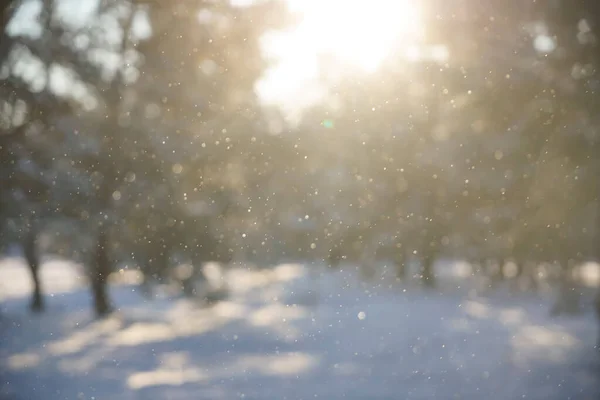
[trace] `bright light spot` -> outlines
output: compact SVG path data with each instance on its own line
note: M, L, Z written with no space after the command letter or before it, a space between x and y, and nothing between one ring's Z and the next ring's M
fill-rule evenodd
M534 42L534 46L537 51L541 53L550 53L555 50L556 46L556 44L553 38L549 36L545 35L539 35L535 38Z
M36 38L40 36L42 32L42 26L38 23L42 8L42 2L24 2L17 10L14 15L13 20L8 24L7 31L13 35L27 35L33 38Z
M358 313L358 319L360 320L364 320L366 317L366 313L362 311Z
M431 58L439 62L445 62L449 57L450 56L449 51L447 47L442 45L437 45L439 46L434 46L431 50Z
M183 169L183 166L181 164L177 163L173 165L172 168L173 173L178 174L182 173Z
M600 265L595 262L588 262L578 267L578 270L580 278L586 286L591 287L597 287L600 283Z
M375 72L384 60L394 52L417 42L422 33L417 2L413 0L357 0L353 1L333 0L286 0L291 12L300 14L302 21L288 31L277 31L263 37L263 47L268 57L275 61L275 65L257 85L257 92L266 104L277 104L289 113L312 104L322 98L325 92L319 81L322 63L325 59L333 63L326 66L332 74L337 75L347 68L355 68L367 73Z

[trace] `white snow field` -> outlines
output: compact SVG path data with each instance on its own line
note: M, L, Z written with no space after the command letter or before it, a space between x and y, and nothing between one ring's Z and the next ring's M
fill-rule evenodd
M91 298L77 267L59 260L46 263L42 273L48 307L46 313L34 316L28 312L29 278L20 260L7 258L0 262L0 399L28 400L237 399L600 399L600 353L594 349L597 324L588 304L584 314L573 318L550 318L548 297L499 289L480 297L463 286L465 282L445 275L439 289L428 292L413 285L389 284L390 279L361 284L355 274L289 264L263 271L236 268L225 273L232 297L209 308L181 298L156 297L151 300L141 295L136 284L113 284L110 292L119 311L105 320L92 319Z

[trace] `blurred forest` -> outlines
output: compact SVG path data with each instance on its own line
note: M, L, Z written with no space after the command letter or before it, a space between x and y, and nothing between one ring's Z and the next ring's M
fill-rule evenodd
M255 87L274 62L261 51L261 37L296 24L298 18L280 1L231 2L223 0L99 0L93 1L1 0L0 13L0 247L20 243L35 272L36 250L75 259L91 267L95 293L100 296L109 273L123 268L139 269L147 281L167 279L180 259L196 266L206 261L245 261L265 266L289 259L335 266L357 264L367 279L383 261L394 266L398 279L408 278L408 265L419 265L418 279L427 287L436 286L435 262L443 258L466 259L491 283L525 278L532 290L545 278L561 293L553 312L576 312L579 300L577 265L598 258L600 139L597 29L600 22L600 3L589 0L522 1L422 0L424 35L409 59L400 51L394 52L372 73L350 70L342 74L336 60L325 53L320 61L320 80L326 95L292 119L279 107L262 102ZM109 304L96 304L99 314L109 310ZM32 307L43 307L39 292ZM198 272L180 272L184 280Z

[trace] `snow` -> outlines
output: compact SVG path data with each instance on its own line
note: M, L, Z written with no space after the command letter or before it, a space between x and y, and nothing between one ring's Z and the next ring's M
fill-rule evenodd
M464 286L465 280L445 276L439 290L431 292L385 279L364 283L353 270L329 271L323 266L282 265L269 270L250 270L242 266L223 272L231 297L209 308L181 298L157 297L151 300L139 294L138 286L125 282L111 286L111 294L120 311L106 320L91 319L91 300L79 267L56 260L46 263L42 269L48 308L41 316L28 313L29 280L21 261L8 258L0 262L0 398L20 400L109 399L445 399L600 399L600 355L595 351L596 323L589 306L582 317L551 319L548 315L549 302L542 295L510 292L499 289L482 296Z

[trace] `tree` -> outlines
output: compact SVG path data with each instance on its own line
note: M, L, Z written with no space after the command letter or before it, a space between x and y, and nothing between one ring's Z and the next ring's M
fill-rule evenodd
M11 140L10 145L15 167L25 162L33 167L28 175L48 190L36 198L28 197L28 202L43 205L45 217L58 216L84 220L97 235L99 246L95 253L91 277L100 303L107 299L97 289L103 287L110 271L108 249L101 250L108 241L110 218L125 218L130 224L129 237L121 239L120 253L131 252L148 275L164 275L170 252L185 247L200 262L212 257L229 257L230 251L208 248L222 246L223 214L234 201L228 198L233 191L257 197L256 185L265 168L255 168L237 178L245 163L268 159L270 155L261 150L268 146L262 132L266 125L256 104L253 86L264 65L257 43L263 29L278 25L282 9L266 3L241 9L226 2L210 4L169 4L120 1L101 4L85 27L74 29L62 23L54 8L54 2L47 1L40 15L43 34L39 39L17 34L10 37L13 43L7 65L31 56L47 74L42 93L36 93L32 82L13 71L4 81L27 107L22 144ZM60 93L52 88L52 70L60 69L70 78L70 90ZM147 20L152 31L149 37L139 38L131 31L134 18ZM217 215L201 216L188 213L198 201L213 205ZM10 168L17 189L23 189L22 177L16 178L19 167ZM107 64L98 54L112 56L116 62ZM251 143L262 157L243 149ZM108 40L107 29L111 29L116 40ZM203 15L202 24L198 24L196 11ZM220 238L208 245L210 234ZM21 209L17 202L13 202L17 215ZM109 306L97 305L103 313ZM264 24L256 24L259 15Z

